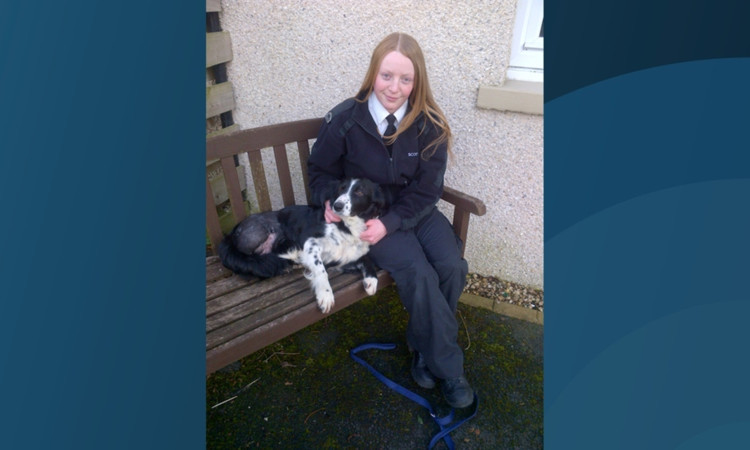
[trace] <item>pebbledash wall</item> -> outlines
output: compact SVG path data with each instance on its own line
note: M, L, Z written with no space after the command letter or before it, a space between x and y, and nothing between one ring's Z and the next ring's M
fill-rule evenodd
M235 97L234 121L243 129L280 122L324 116L334 105L356 93L362 81L374 46L390 32L401 31L416 37L424 53L433 94L448 118L454 134L454 157L446 173L446 184L482 199L487 207L487 215L471 219L466 256L472 272L543 289L543 115L522 113L477 107L480 86L501 86L505 81L516 10L516 0L473 1L404 0L400 1L280 0L222 0L221 25L231 34L233 58L227 66ZM441 209L450 217L452 207L441 203Z

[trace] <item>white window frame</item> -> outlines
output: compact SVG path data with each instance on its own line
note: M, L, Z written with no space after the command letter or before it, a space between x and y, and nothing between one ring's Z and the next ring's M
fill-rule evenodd
M538 32L541 28L544 16L544 0L518 0L509 67L506 74L506 79L537 82L543 82L544 38L538 36Z

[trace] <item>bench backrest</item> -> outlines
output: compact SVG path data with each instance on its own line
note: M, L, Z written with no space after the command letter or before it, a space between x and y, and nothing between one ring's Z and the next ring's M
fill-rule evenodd
M218 136L208 139L206 145L207 166L219 160L233 219L231 223L235 224L245 218L247 214L242 194L243 179L241 181L237 171L238 157L243 154L247 154L258 211L268 211L272 209L270 193L276 189L269 189L262 156L262 150L272 148L280 187L281 197L284 207L295 204L293 182L287 152L287 145L296 146L303 179L305 198L309 201L310 196L306 169L310 151L310 141L316 138L322 123L322 118L315 118L238 131L229 135ZM216 255L216 249L223 236L217 209L217 201L207 169L206 184L206 208L207 226L212 252Z

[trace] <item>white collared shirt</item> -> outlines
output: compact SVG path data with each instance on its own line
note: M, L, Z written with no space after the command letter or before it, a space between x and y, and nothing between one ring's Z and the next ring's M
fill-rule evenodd
M371 115L378 128L379 133L383 136L388 124L386 118L390 113L383 107L373 92L370 95L368 99L368 108ZM393 114L396 118L395 126L398 127L405 114L408 104L408 100Z

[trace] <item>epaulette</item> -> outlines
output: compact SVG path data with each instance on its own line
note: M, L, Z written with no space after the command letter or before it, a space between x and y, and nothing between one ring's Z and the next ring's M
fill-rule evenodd
M326 123L330 123L333 117L346 110L351 109L356 101L353 97L342 102L327 113L324 118Z

